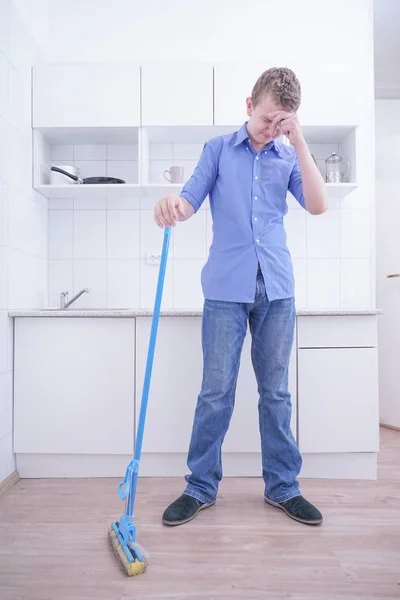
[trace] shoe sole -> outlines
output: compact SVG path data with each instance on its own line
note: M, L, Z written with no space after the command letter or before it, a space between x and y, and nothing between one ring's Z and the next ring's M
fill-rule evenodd
M281 505L270 500L265 497L264 496L264 501L272 506L273 506L282 510L292 519L301 523L313 526L316 525L320 525L323 521L323 517L319 520L308 521L297 517L293 515L289 512Z
M184 524L194 519L200 511L204 509L214 505L216 503L215 502L211 503L202 504L194 514L188 518L184 520L174 521L169 521L162 519L162 523L165 525L170 526L176 526Z

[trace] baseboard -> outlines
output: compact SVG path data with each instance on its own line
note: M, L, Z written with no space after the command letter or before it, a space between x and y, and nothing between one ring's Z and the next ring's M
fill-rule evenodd
M16 454L19 474L23 478L82 477L124 477L126 468L131 459L131 455L87 455L35 454ZM377 473L377 453L349 453L307 454L303 455L303 466L300 474L301 478L346 479L376 479ZM140 476L147 477L183 477L187 472L187 453L143 453L141 459ZM225 477L261 477L261 453L223 453L223 472Z
M7 478L0 482L0 496L6 493L20 478L20 476L17 470L14 471L14 472L10 474Z
M400 432L400 427L393 426L382 423L380 423L380 427L385 428L391 430Z

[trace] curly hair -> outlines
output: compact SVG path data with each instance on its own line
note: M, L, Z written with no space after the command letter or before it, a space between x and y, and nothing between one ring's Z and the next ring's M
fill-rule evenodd
M279 104L286 109L292 112L296 112L300 106L301 98L301 89L300 84L295 74L291 69L284 67L274 67L263 72L254 85L251 96L253 106L256 106L262 99L264 95L270 93Z

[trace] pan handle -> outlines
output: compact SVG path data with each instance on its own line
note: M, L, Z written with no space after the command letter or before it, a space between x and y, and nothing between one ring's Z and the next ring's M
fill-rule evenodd
M50 170L63 174L69 177L75 181L80 181L79 177L68 172L56 166L52 165L51 166Z

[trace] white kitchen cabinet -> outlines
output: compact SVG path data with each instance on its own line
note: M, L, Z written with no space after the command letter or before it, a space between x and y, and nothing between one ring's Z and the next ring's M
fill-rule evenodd
M187 453L192 429L194 413L201 385L203 364L201 342L201 317L162 317L160 321L150 392L143 446L143 453ZM250 355L251 338L248 332L244 345L237 387L236 403L229 430L223 445L223 453L260 453L260 440L258 422L258 392ZM136 364L136 421L138 421L151 323L151 318L142 317L137 319ZM292 417L292 432L296 437L296 394L295 349L290 370L290 385L294 409Z
M35 67L33 71L33 127L136 127L140 125L140 66L135 64L54 64Z
M236 125L240 126L248 119L246 108L246 98L250 96L254 85L260 75L266 70L274 65L267 62L236 63L218 63L214 65L214 124L227 126Z
M213 67L208 63L169 63L147 64L142 65L142 126L202 126L213 125Z
M132 455L134 436L134 345L135 319L97 318L21 318L15 320L14 417L14 453L30 453L104 455Z
M360 348L303 348L298 350L298 368L299 446L302 453L324 453L377 452L379 448L378 383L377 372L377 348Z

